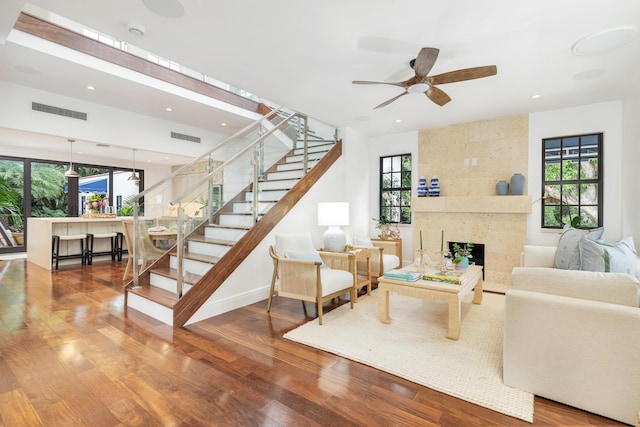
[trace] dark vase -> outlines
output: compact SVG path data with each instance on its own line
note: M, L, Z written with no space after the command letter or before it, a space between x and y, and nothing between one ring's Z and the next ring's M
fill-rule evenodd
M524 193L525 177L520 173L515 173L511 178L511 194L514 195L523 195Z
M497 195L507 195L509 191L509 185L506 181L502 180L503 181L499 181L496 185L496 191Z

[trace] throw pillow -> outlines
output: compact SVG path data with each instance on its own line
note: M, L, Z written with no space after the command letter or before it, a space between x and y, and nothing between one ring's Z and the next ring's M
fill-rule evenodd
M317 251L313 250L314 251L296 252L289 252L285 255L287 258L304 260L308 260L321 263L321 268L327 268L327 265L323 261L321 257Z
M355 245L358 246L368 247L372 247L374 246L370 238L366 237L364 238L360 238L356 237L355 240Z
M558 244L555 257L555 268L564 269L577 270L581 270L581 264L579 244L581 238L584 236L591 240L603 239L604 229L602 228L592 229L588 230L578 229L570 227L565 227Z
M583 236L579 243L582 269L588 271L625 273L636 276L637 255L632 237L628 237L618 242L609 244L601 241L593 241Z

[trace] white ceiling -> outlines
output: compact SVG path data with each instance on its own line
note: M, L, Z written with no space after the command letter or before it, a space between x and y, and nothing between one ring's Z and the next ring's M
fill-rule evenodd
M143 0L31 0L33 4L133 44L279 104L292 108L336 127L349 126L371 137L476 120L620 99L630 90L640 90L640 36L636 36L629 44L609 52L580 56L572 53L572 46L581 38L616 27L640 25L640 2L636 0L449 0L324 0L320 1L268 0L221 1L205 0L181 0L186 13L180 18L167 18L150 11ZM230 132L219 126L222 121L239 127L247 120L169 95L9 43L0 46L0 79L220 132ZM439 86L452 97L452 102L440 108L421 94L412 94L376 111L373 107L402 92L401 88L386 85L364 86L351 84L351 80L402 80L412 75L408 63L423 46L440 48L440 55L430 75L467 67L497 65L497 76ZM7 16L16 15L24 3L19 0L4 0L0 8L0 42L8 35ZM132 23L144 25L145 36L133 37L125 27ZM603 70L599 77L575 80L575 74ZM174 3L179 0L156 0L152 3ZM170 117L163 108L169 104L173 107ZM86 90L87 83L98 88L90 93Z

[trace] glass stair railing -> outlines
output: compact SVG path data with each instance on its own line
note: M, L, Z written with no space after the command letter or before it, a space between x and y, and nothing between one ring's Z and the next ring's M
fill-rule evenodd
M295 112L277 109L233 135L202 156L177 169L169 176L127 201L132 206L133 220L129 235L138 237L127 239L129 256L132 260L132 278L128 279L130 289L153 288L167 304L179 299L202 279L207 273L260 219L273 206L333 147L338 136L335 129Z

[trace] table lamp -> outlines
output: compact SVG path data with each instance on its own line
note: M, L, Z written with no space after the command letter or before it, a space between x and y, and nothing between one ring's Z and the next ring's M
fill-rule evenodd
M340 227L349 225L349 204L346 202L327 202L323 203L318 203L318 225L328 227L323 236L324 250L336 252L342 252L346 244L346 235Z

